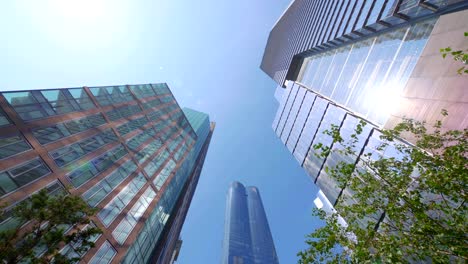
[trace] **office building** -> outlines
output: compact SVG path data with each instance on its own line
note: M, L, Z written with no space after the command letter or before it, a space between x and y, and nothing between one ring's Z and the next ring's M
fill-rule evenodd
M347 0L337 1L295 0L291 4L272 29L266 46L261 68L279 84L274 98L280 98L278 111L273 122L273 130L321 190L321 200L326 197L331 205L335 205L339 197L352 197L351 190L338 188L337 184L326 172L324 168L333 167L342 160L361 166L361 157L352 158L341 156L337 150L340 146L332 145L332 138L322 132L337 124L344 139L350 136L357 124L363 119L367 123L359 137L354 149L357 154L368 153L377 156L394 157L397 152L392 144L382 151L375 148L380 142L380 129L391 128L405 117L433 124L442 117L439 113L445 108L449 114L444 120L443 129L463 129L468 127L468 99L466 89L467 75L457 75L457 69L464 65L449 58L443 59L438 49L450 46L455 50L468 48L468 38L464 36L468 22L468 1L369 1ZM320 143L333 149L327 157L317 157L313 146ZM410 143L415 139L406 138Z
M34 193L45 188L51 193L68 191L72 194L81 196L90 206L98 208L97 214L91 218L93 223L104 232L95 239L96 246L85 253L76 252L72 245L65 245L61 254L81 258L83 263L159 263L177 247L173 237L178 237L202 168L214 127L207 115L188 109L182 111L166 84L153 84L110 86L4 92L0 93L0 188L1 202L8 204L6 216L0 221L0 229L6 229L19 223L7 213L18 203L27 199Z
M259 191L255 186L244 187L240 182L233 182L230 187L227 196L225 222L225 227L223 245L222 264L272 264L279 263L265 212Z

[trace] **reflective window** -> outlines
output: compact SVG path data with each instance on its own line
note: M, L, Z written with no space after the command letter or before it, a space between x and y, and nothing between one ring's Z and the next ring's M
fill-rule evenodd
M75 100L79 107L84 110L93 108L95 107L88 95L86 93L84 89L80 88L76 88L74 89L67 89Z
M119 244L123 244L133 229L136 225L136 224L143 215L150 204L156 196L156 193L150 185L136 202L112 233L112 234Z
M142 107L144 110L159 106L160 105L162 104L161 100L158 98L154 98L156 99L152 99L152 100L141 103Z
M17 154L25 151L31 149L31 148L27 141L20 135L11 135L13 136L3 137L5 138L0 138L0 159L3 159Z
M338 33L337 37L340 37L345 34L346 25L350 19L351 15L351 13L353 10L354 5L356 4L356 0L350 0L350 2L346 10L346 12L343 18L343 20L338 31Z
M40 90L21 92L6 92L2 94L5 98L15 110L23 120L32 120L65 113L93 108L94 106L82 88L77 88L75 89L70 89Z
M115 121L120 119L122 118L126 118L138 113L142 112L141 111L140 107L137 105L126 105L128 106L124 106L116 108L107 112L106 113L106 114L111 121Z
M142 85L131 85L130 88L138 99L143 99L154 96L156 95L155 91L152 88L150 84L146 84Z
M156 140L152 137L156 135L156 131L152 128L151 127L144 130L144 131L137 135L129 139L128 139L126 144L131 150L135 151L145 142L151 138L151 139Z
M165 148L164 150L160 152L157 156L147 164L144 169L147 175L151 178L152 178L154 174L160 167L166 161L170 154Z
M49 169L40 158L38 158L27 162L13 168L7 169L6 171L0 172L0 196L14 191L19 188L32 182L50 173Z
M123 210L130 202L136 195L139 190L144 186L146 182L146 178L140 173L116 195L114 199L113 199L98 213L98 217L107 228Z
M111 263L112 260L117 253L117 252L112 246L109 241L106 240L101 246L89 263L92 264L102 264Z
M376 1L371 1L367 0L369 1L365 1L364 6L363 4L362 10L356 25L355 29L361 29L365 24L366 17L369 15L370 9L373 4L376 5L379 3L373 3ZM383 2L382 0L381 2Z
M107 169L112 166L115 162L127 154L127 152L123 146L119 144L119 146L107 152L102 155L95 158L89 162L78 168L73 170L70 174L67 175L73 186L77 187L81 185L97 175L101 172Z
M343 119L345 114L344 110L330 104L322 120L316 133L310 149L304 162L303 166L308 174L314 179L317 177L320 170L324 161L324 157L319 157L315 154L320 154L320 150L316 150L312 147L317 144L321 144L325 147L330 147L333 140L331 136L324 134L326 130L330 131L332 125L340 125Z
M29 120L41 118L48 116L53 114L49 106L44 103L40 104L33 94L30 92L15 92L11 93L2 93L6 99L15 110L20 116L24 120ZM49 112L46 112L46 109L49 109ZM46 101L43 98L42 101Z
M153 87L155 91L158 95L167 94L171 94L169 88L166 83L158 83L156 84L152 84Z
M290 95L287 100L286 104L280 119L279 122L278 126L276 130L276 134L280 137L281 135L287 119L289 115L292 105L295 99L299 89L299 87L300 86L296 85L292 87L292 90Z
M288 140L286 144L287 147L291 153L293 153L301 133L313 104L315 100L316 95L310 92L306 92L305 96L299 111L297 115L297 118L292 129Z
M306 59L302 67L298 80L306 86L316 92L322 94L362 115L366 118L383 126L393 109L397 104L398 96L405 86L407 81L413 70L431 32L436 19L432 19L417 23L413 25L383 33L377 36L359 41L355 43L314 55ZM375 4L383 4L379 2Z
M374 5L372 9L367 22L366 25L370 25L376 23L377 21L378 16L382 9L386 1L384 0L376 0L374 1ZM387 3L387 5L390 5L390 3ZM371 2L373 1L369 1Z
M77 159L78 159L96 150L109 143L114 142L118 140L116 136L113 131L109 129L106 131L99 134L80 141L62 148L49 152L49 154L54 160L56 164L60 167L62 167Z
M142 117L131 120L130 120L124 124L121 125L117 127L117 131L119 132L121 136L123 136L137 129L141 128L145 125L148 124L148 120L147 120L146 116L142 116Z
M88 252L89 248L83 252L78 249L82 246L81 242L77 242L79 243L70 243L66 245L60 251L60 253L69 259L77 258L81 258ZM97 226L92 222L90 222L90 224L85 225L82 230L87 230L92 227L94 228ZM89 241L94 242L98 241L97 240L101 235L102 234L97 234L91 237L90 237Z
M279 122L279 121L284 110L284 107L290 94L292 90L291 87L287 87L285 92L283 92L282 100L281 101L274 119L272 126L272 127L275 132L278 126Z
M90 129L95 128L106 123L106 122L102 114L98 114L76 119L46 127L41 127L33 129L32 133L41 144L45 144L53 142L70 135L85 131Z
M0 126L3 126L11 123L8 118L7 116L1 108L0 109Z
M128 160L118 168L111 173L98 183L83 194L82 197L87 201L89 205L94 207L101 201L114 189L136 170L137 168L136 164L132 160Z
M159 191L167 179L171 174L175 168L176 166L176 162L174 162L171 158L166 164L165 166L154 180L153 182Z
M346 23L346 21L344 21L344 17L343 17L349 3L349 0L344 0L346 1L342 1L342 5L341 9L333 26L333 28L330 34L330 40L336 39L335 38L335 37L338 31L340 24Z
M155 139L155 140L151 142L142 149L135 153L135 156L138 161L139 164L143 164L143 163L160 149L163 145L163 144L160 139Z
M355 132L360 119L347 114L340 130L340 135L345 141L350 140L353 133L356 137L357 140L351 150L357 155L346 155L342 152L344 147L340 144L334 144L330 154L325 161L324 168L327 167L331 169L335 168L340 162L344 162L348 164L354 164L357 162L358 156L364 146L373 126L367 125L362 128L362 132L358 136ZM341 190L338 186L338 182L323 169L322 169L316 183L326 196L329 201L334 205Z
M296 148L293 154L301 166L303 162L311 144L321 120L326 110L328 103L327 101L321 98L317 97L314 102L309 114L306 122L302 132L300 135Z
M15 218L13 216L13 211L14 207L21 203L25 202L29 202L30 197L27 198L13 205L6 208L4 210L2 214L0 214L0 231L4 231L13 229L25 223L20 220L21 219ZM51 184L50 184L46 187L45 188L50 196L54 196L57 195L66 193L65 189L62 184L61 184L57 181Z
M363 5L365 0L357 0L355 7L350 17L349 22L347 28L346 26L345 34L349 34L350 33L354 30L354 26L358 18L359 12Z
M113 104L118 104L131 101L134 99L130 92L126 86L111 86L109 87L99 87L89 88L92 94L95 96L96 100L101 106L105 106Z
M74 100L71 100L71 98L67 98L63 90L46 90L48 91L43 91L41 92L42 94L49 103L53 110L58 114L63 114L71 112L75 110L80 110L75 108L73 104Z
M281 139L283 143L287 143L286 142L291 132L292 126L293 126L297 116L300 107L303 101L306 91L304 88L299 88L299 90L291 108L288 118L287 118L285 126L281 135Z

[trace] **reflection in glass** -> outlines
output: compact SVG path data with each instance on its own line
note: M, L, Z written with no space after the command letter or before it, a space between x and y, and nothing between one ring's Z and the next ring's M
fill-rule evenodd
M368 119L383 125L389 117L393 109L398 103L398 98L418 60L420 54L425 45L435 23L435 19L431 19L403 28L381 34L377 36L359 41L339 48L314 55L306 59L301 70L298 81L316 92L329 97L333 100L348 107Z

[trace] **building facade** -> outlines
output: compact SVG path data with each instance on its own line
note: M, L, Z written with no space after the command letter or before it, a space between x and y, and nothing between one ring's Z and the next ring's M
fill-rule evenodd
M222 264L272 264L279 263L274 244L263 205L258 189L252 186L244 187L240 182L233 182L230 187L227 196L225 223L222 260Z
M72 245L66 245L61 252L71 257L80 257L83 263L145 263L159 260L162 252L174 250L175 245L167 234L174 224L182 225L192 195L201 170L214 127L206 114L203 124L196 130L191 126L199 121L185 115L166 84L129 85L4 92L0 93L0 201L7 204L6 213L0 223L0 229L5 229L22 224L8 214L15 205L26 200L34 193L45 188L51 193L66 192L81 196L90 206L98 208L98 213L92 219L92 223L104 232L95 239L96 246L83 254L75 251ZM172 232L181 232L180 228Z
M466 8L466 0L335 0L331 1L323 0L293 0L289 6L274 25L269 35L260 68L282 87L287 79L295 81L305 58L313 54L320 53L366 37L390 30L397 27L406 25L415 21L448 13Z
M279 85L274 97L279 99L279 107L273 122L273 130L320 189L319 200L329 199L325 204L335 205L340 196L344 202L352 202L352 190L342 189L326 172L325 167L333 167L340 161L346 160L360 168L364 153L370 153L372 158L385 157L399 157L394 145L411 143L414 139L406 138L407 142L396 142L384 149L379 149L381 129L393 127L404 118L412 118L419 121L426 121L430 126L442 118L441 110L448 110L448 116L443 119L443 129L455 129L462 130L468 127L468 95L466 91L467 75L457 75L457 71L464 63L442 58L439 49L450 46L455 50L464 50L468 45L468 38L464 36L468 22L468 1L360 1L356 0L330 1L309 1L295 0L291 4L271 31L261 66ZM340 155L338 150L340 146L332 144L332 138L323 132L335 124L345 140L350 137L357 125L362 121L366 122L355 146L356 157L351 158ZM332 149L327 157L318 157L313 146L319 143Z

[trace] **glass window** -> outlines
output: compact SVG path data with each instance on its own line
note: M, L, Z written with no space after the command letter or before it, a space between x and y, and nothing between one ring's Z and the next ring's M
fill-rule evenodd
M42 144L46 144L52 142L53 142L69 135L71 135L70 134L63 124L58 124L52 126L40 128L33 129L32 132L35 138Z
M57 114L63 114L67 113L72 112L80 109L75 109L72 102L71 98L67 98L66 93L65 95L64 90L47 90L45 91L41 91L41 92L44 97L49 103L52 108L55 112Z
M307 120L301 133L295 150L293 154L299 163L302 165L309 149L309 148L319 126L321 120L326 110L328 103L327 101L319 97L317 97L314 102L309 114Z
M171 174L175 168L176 166L176 162L171 159L166 163L166 165L165 166L154 180L153 182L159 191L160 190L167 179Z
M146 182L146 179L141 173L135 178L120 191L113 200L108 203L98 214L98 217L107 228L130 202L136 195L137 193L143 186Z
M356 0L350 0L350 1L347 7L346 12L343 18L343 20L337 33L337 36L338 38L344 35L345 33L346 26L348 22L351 18L351 13L353 10L354 5L356 4Z
M386 1L384 0L376 0L375 2L374 0L374 5L372 9L367 22L366 25L371 25L375 23L377 23L378 16L384 6L384 5ZM390 5L390 3L387 3L387 5Z
M33 92L6 92L2 94L8 102L15 110L23 120L29 120L41 118L45 117L49 115L43 107L43 104L40 104L32 93Z
M70 135L82 132L90 129L95 128L106 123L106 122L102 114L97 114L81 118L72 120L62 123L57 124L47 127L41 127L32 130L33 134L38 140L41 144L45 144L53 142Z
M25 223L16 218L12 217L12 214L14 207L20 203L27 202L29 201L30 197L29 197L25 199L14 204L15 205L10 206L4 210L3 214L0 214L0 231L10 230L15 228ZM65 189L62 184L59 183L61 182L56 181L51 184L45 187L49 195L53 196L66 193ZM0 176L0 179L4 178Z
M27 141L20 135L15 135L7 137L1 138L0 139L0 159L3 159L17 154L25 151L31 149L31 148Z
M111 263L112 260L117 253L117 252L112 246L109 241L106 240L101 246L89 263L92 264L100 264Z
M152 88L150 84L146 84L142 85L131 85L130 88L138 99L143 99L154 96L156 95L155 91Z
M146 210L150 204L156 196L156 193L150 185L136 202L119 224L112 233L114 237L119 243L119 244L123 244L135 226L138 221L143 215Z
M97 101L101 106L105 106L113 104L118 104L131 101L133 100L133 97L130 92L126 86L111 86L109 87L98 87L90 88L91 93L94 95Z
M0 126L3 126L11 123L7 116L1 108L0 109Z
M330 104L327 110L321 121L318 129L316 133L313 141L311 147L305 160L303 166L308 174L314 179L317 177L324 162L324 157L316 157L317 151L312 147L317 144L321 144L325 147L330 147L333 140L331 136L324 134L325 131L331 129L331 125L340 125L346 112L342 109Z
M297 85L296 85L292 87L292 90L290 95L287 100L286 104L280 119L279 122L279 124L276 130L276 134L280 137L283 131L286 121L288 117L293 103L296 97L299 90L299 86Z
M128 121L128 122L117 127L117 129L121 136L123 136L137 129L141 128L145 125L148 124L148 121L145 115L142 117L131 120Z
M38 158L2 172L0 172L0 196L11 192L40 178L50 173L49 169L40 158Z
M147 145L142 149L135 153L138 160L139 164L142 164L162 147L162 141L158 139L156 139Z
M136 171L137 167L135 163L131 160L129 160L123 164L118 168L111 173L98 183L83 194L83 198L87 201L89 205L94 207L101 201L114 189L134 172Z
M304 97L305 97L306 89L300 87L292 106L286 121L286 123L284 127L283 132L281 135L281 139L283 143L287 143L286 142L291 132L292 127L296 119L299 109L302 104Z
M78 88L76 89L61 89L24 92L9 92L3 93L5 98L24 121L42 118L59 114L63 114L82 109L89 109L94 107L82 88Z
M291 130L291 134L290 135L286 145L290 152L293 153L301 133L313 104L315 100L316 95L310 92L306 92L306 94L303 101L299 111L295 122L294 125Z
M80 88L76 88L72 89L67 89L75 100L81 109L85 110L93 108L95 108L95 107L88 95L86 93L84 89Z
M126 118L138 113L142 112L141 111L140 107L137 105L127 105L129 106L124 106L117 108L114 109L107 112L106 113L106 114L111 121L115 121L120 119L122 118Z
M164 94L171 94L169 88L166 83L158 83L156 84L152 84L152 86L157 94L159 95Z
M110 129L96 135L88 138L68 146L49 152L49 154L54 160L56 164L60 167L62 167L79 158L83 157L83 156L96 150L109 143L117 141L117 138L113 131Z
M81 185L97 175L101 172L107 169L112 166L115 162L127 154L125 149L121 144L119 146L107 152L102 155L95 158L89 162L78 168L74 170L69 174L67 176L72 183L73 187L77 187Z

